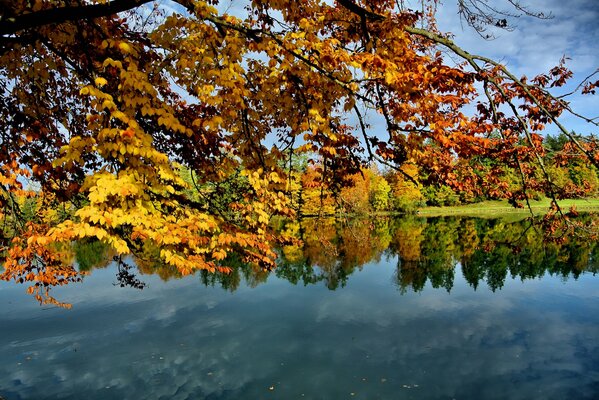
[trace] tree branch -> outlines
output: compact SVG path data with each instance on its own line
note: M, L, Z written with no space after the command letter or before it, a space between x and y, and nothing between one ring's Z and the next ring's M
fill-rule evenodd
M468 53L453 42L446 38L429 31L409 26L404 26L405 31L417 35L427 38L446 47L465 60L479 73L483 69L477 64L477 60L499 68L508 79L521 88L527 96L557 127L581 152L586 155L589 160L595 167L599 168L599 163L591 152L584 148L578 139L560 122L554 114L550 112L540 99L531 92L530 87L507 70L505 66L489 58ZM500 92L504 91L493 78L487 78ZM500 93L508 102L513 109L515 108L505 93ZM557 98L546 91L542 90L545 95L557 100ZM579 118L586 119L580 115ZM572 112L568 107L568 111ZM524 122L520 121L521 125ZM520 118L516 115L519 120Z
M79 6L58 7L24 14L16 16L12 16L0 21L0 35L5 36L13 35L23 30L40 27L51 24L57 24L69 21L98 18L112 15L138 7L154 0L114 0L108 3Z

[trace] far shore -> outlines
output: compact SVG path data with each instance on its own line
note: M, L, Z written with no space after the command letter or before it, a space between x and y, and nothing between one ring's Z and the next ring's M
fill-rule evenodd
M440 206L442 207L430 206L420 207L410 212L383 211L364 214L307 214L301 215L301 218L332 218L347 217L351 218L355 217L374 216L392 216L413 215L425 217L462 216L467 217L490 218L506 218L512 220L519 220L530 216L531 212L536 216L540 216L546 214L550 208L551 200L547 198L540 200L529 200L529 208L524 202L522 208L517 208L510 204L505 200L492 200L476 203L451 206ZM577 212L592 213L599 213L599 198L589 198L587 199L566 199L558 201L559 206L564 213L569 212L573 206Z
M530 215L531 211L535 215L542 215L548 212L551 202L550 198L540 200L530 200L530 208L524 203L524 208L517 208L511 205L506 201L485 201L478 203L463 205L439 207L433 207L431 206L418 208L417 214L424 216L448 216L453 215L466 216L499 217L506 214L515 215ZM559 205L564 212L568 212L572 207L579 212L599 212L599 198L593 198L589 199L566 199L558 201Z

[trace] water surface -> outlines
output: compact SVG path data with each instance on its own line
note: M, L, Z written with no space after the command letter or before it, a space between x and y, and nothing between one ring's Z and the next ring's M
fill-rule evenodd
M499 231L495 222L445 219L432 221L387 221L385 225L363 223L353 226L350 234L337 224L327 239L325 226L314 231L302 227L306 245L301 249L281 249L281 268L270 274L242 270L236 278L221 279L200 275L164 281L168 274L145 274L138 276L147 284L143 290L119 287L114 263L95 271L81 283L53 291L55 296L74 305L71 310L40 306L16 284L0 283L0 396L9 399L457 399L593 399L599 396L599 276L594 276L596 243L521 248L512 243L488 247L483 240ZM463 246L465 227L470 223L474 233L467 242L480 241L469 250Z

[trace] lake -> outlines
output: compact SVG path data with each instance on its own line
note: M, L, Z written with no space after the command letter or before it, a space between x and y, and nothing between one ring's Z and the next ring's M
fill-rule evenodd
M279 227L302 236L305 245L281 247L279 267L270 273L241 265L229 276L199 274L182 278L166 268L138 261L139 269L100 260L98 246L82 247L76 253L80 268L92 271L81 283L55 289L52 295L73 305L72 310L38 305L22 286L0 281L0 396L6 399L461 399L599 399L599 259L598 243L570 237L558 243L546 242L524 222L462 218L348 220L308 221ZM121 287L118 271L134 273L144 288Z

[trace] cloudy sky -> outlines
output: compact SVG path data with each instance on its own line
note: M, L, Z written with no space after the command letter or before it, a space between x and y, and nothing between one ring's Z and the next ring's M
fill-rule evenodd
M497 36L494 40L485 40L476 34L474 30L461 22L458 15L457 0L444 0L439 9L439 26L442 31L453 33L455 42L470 52L503 61L511 71L518 75L534 76L547 71L554 66L565 56L571 59L566 64L574 73L572 84L556 93L564 93L569 91L599 67L599 0L521 0L522 5L528 5L531 10L541 11L547 14L551 13L554 18L543 20L530 17L522 17L511 20L515 30L510 32L498 29L492 32ZM575 95L570 98L572 107L587 116L594 117L599 116L599 98L595 96L585 96ZM599 133L599 129L570 117L565 117L561 120L569 128L581 134ZM492 1L493 6L504 9L509 9L508 0ZM547 127L547 133L556 133L556 127ZM594 80L599 79L597 75Z

